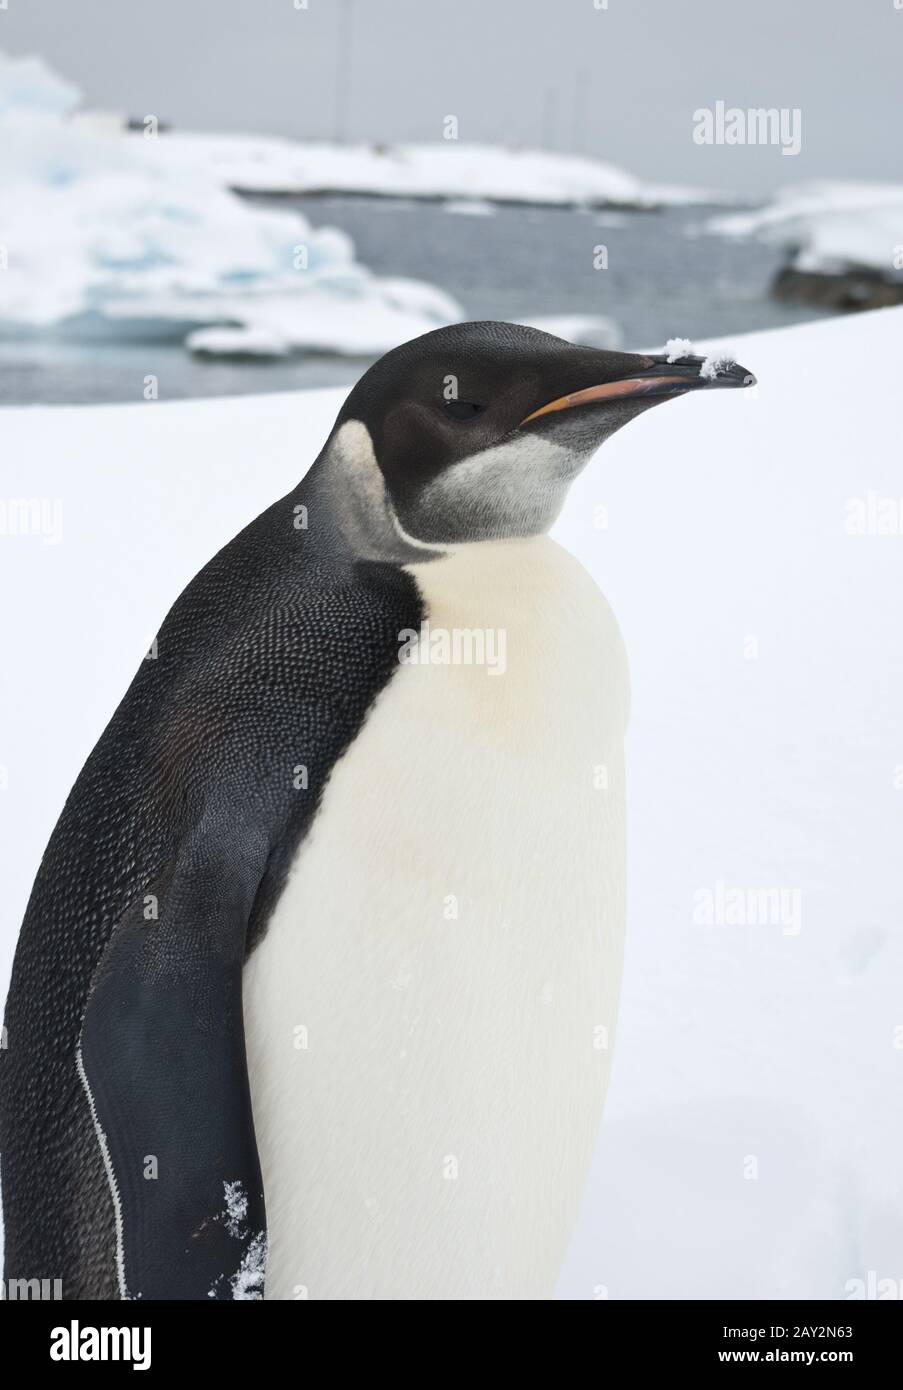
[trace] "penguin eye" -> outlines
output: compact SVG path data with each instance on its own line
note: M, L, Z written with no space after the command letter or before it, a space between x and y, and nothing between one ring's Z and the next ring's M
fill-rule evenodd
M465 401L458 399L452 399L444 402L445 413L451 418L458 421L464 421L471 420L485 408L482 403Z

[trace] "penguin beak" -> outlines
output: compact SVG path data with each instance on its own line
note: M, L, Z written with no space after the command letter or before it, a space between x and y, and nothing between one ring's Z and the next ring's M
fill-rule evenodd
M637 357L640 368L627 376L607 381L554 399L525 417L521 425L547 414L584 405L635 398L656 399L679 396L691 391L718 388L740 388L756 385L756 378L748 370L728 359L706 359L690 355L672 362L661 356Z

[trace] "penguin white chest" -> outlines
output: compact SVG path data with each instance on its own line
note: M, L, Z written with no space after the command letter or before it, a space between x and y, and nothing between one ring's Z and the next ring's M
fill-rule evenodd
M547 538L466 546L444 559L410 567L424 595L430 632L376 701L361 732L335 768L264 937L245 969L245 1008L252 1099L264 1180L270 1237L268 1298L532 1298L550 1295L580 1201L607 1083L620 977L624 918L623 736L629 699L626 660L617 625L603 596L576 561Z

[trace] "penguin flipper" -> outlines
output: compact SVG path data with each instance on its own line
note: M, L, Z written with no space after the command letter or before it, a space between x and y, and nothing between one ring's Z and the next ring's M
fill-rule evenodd
M247 836L233 853L215 833L187 843L118 923L96 973L81 1030L79 1064L115 1204L118 1282L122 1298L167 1299L262 1299L266 1246L264 1197L252 1117L243 1028L241 982L247 922L266 859L265 844Z

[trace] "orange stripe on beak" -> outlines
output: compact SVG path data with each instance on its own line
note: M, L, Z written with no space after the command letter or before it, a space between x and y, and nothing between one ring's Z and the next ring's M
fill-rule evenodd
M665 382L661 376L650 376L625 379L594 386L557 398L528 415L520 424L523 424L545 414L603 400L628 397L645 394L655 390L659 393L665 394L662 389ZM686 387L686 382L681 384Z

